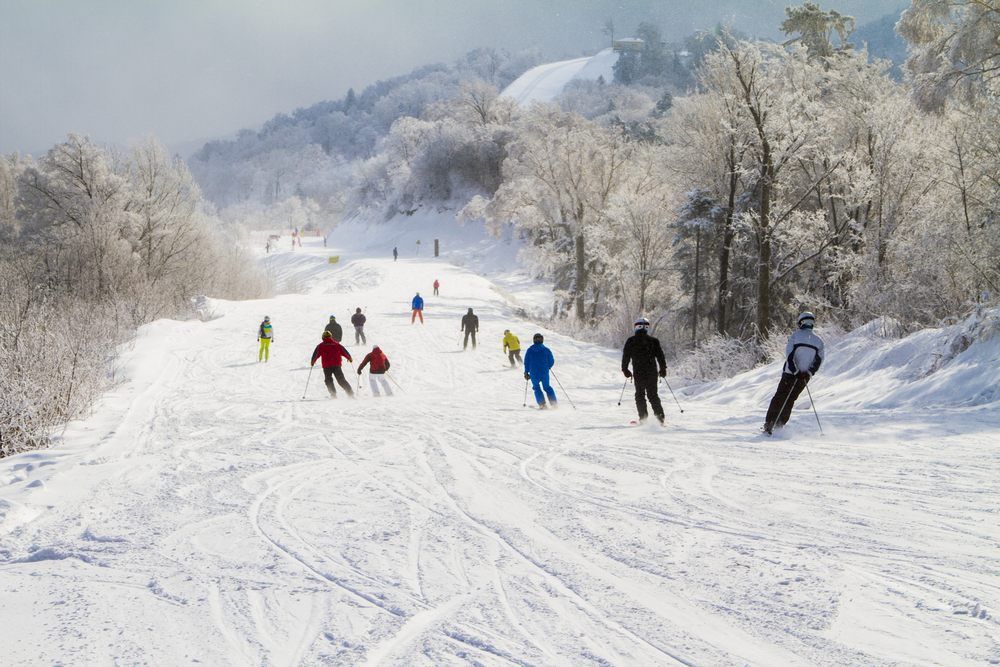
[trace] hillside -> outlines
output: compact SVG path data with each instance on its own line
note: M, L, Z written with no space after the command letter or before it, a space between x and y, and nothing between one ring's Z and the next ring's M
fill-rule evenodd
M507 288L456 265L416 254L416 243L343 228L325 250L317 239L266 258L272 272L294 276L306 292L259 301L211 303L216 319L206 322L158 321L146 327L127 356L126 379L88 420L71 424L57 447L0 460L0 583L10 635L4 658L9 662L274 664L799 664L980 663L998 660L996 600L1000 443L996 313L953 328L892 340L864 330L830 342L829 361L811 386L826 434L821 436L805 396L782 436L768 440L756 432L778 370L775 364L727 381L678 391L683 415L664 390L669 426L629 427L630 398L615 406L621 383L617 353L556 334L517 316ZM329 398L307 360L329 313L344 321L356 306L366 309L369 344L379 343L391 359L394 397L373 398L364 377L357 400ZM545 413L523 407L525 383L499 350L504 327L526 340L540 330L555 353L561 409ZM457 324L468 306L481 316L481 347L463 353ZM254 331L265 313L276 325L271 362L257 364ZM427 297L426 325L410 325L409 299L417 289ZM429 295L435 277L443 283L440 298ZM365 350L345 339L357 361ZM965 333L979 338L953 346Z

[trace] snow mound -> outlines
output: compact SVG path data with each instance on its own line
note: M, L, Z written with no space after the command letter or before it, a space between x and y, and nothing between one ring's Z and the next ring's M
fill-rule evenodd
M1000 402L1000 309L991 309L968 317L965 321L951 326L922 330L901 338L894 337L900 328L897 322L878 320L867 324L836 340L827 340L826 360L810 387L814 394L822 394L822 406L836 409L888 409L947 407L973 408ZM755 403L765 404L772 392L783 362L778 361L721 382L706 385L700 390L687 390L707 400L728 403L737 397L750 395Z
M520 104L526 106L534 102L552 102L564 89L569 82L575 80L596 80L601 77L610 82L613 77L613 67L618 58L618 54L608 47L593 56L545 64L530 69L509 85L501 94L514 99Z

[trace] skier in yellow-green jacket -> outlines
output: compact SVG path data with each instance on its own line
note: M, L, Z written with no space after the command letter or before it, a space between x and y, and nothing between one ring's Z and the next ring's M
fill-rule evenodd
M508 357L511 367L515 367L519 363L523 363L521 359L520 346L519 339L509 330L504 330L503 347L504 352L508 354Z
M258 362L263 361L267 362L269 359L269 348L270 344L273 339L273 331L269 316L265 316L259 327L258 336L258 340L260 344L258 358Z

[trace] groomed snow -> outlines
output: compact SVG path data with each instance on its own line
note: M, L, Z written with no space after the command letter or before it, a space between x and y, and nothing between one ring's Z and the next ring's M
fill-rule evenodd
M682 415L664 390L669 428L625 426L635 412L628 395L619 409L618 353L566 338L515 317L509 288L440 259L389 231L355 225L338 230L327 250L314 238L293 253L283 246L265 260L270 269L305 292L254 302L212 302L218 318L205 323L160 321L144 327L123 363L124 382L103 399L92 418L72 424L54 448L0 460L0 599L3 664L151 664L636 665L979 664L1000 661L997 602L1000 597L1000 423L996 389L1000 336L965 347L951 345L960 329L925 332L901 341L859 333L831 342L828 362L811 386L826 432L820 437L806 396L781 437L766 439L755 433L778 373L776 364L718 384L684 389ZM364 384L358 400L328 400L319 374L313 372L305 399L309 355L330 313L345 323L356 305L367 310L369 342L383 346L402 391L392 398L373 398ZM522 408L524 382L500 353L500 335L508 326L526 343L540 329L554 352L563 407L553 413ZM458 318L471 305L482 318L480 349L461 351ZM255 326L266 313L276 328L270 364L256 363ZM408 303L417 289L427 298L426 325L410 325ZM364 353L345 328L345 340L357 359ZM934 352L938 361L918 364L917 355ZM442 280L441 297L430 294L434 278ZM405 233L435 233L417 223Z
M597 80L602 76L607 83L613 80L613 66L619 56L609 47L592 56L545 64L530 69L506 87L501 94L512 98L522 105L527 106L534 102L552 102L564 89L571 80Z

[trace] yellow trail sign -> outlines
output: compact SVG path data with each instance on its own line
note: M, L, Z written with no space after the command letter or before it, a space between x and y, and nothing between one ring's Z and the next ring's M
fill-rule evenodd
M329 256L328 259L328 263L333 264L335 264L339 262L340 258L339 256Z

